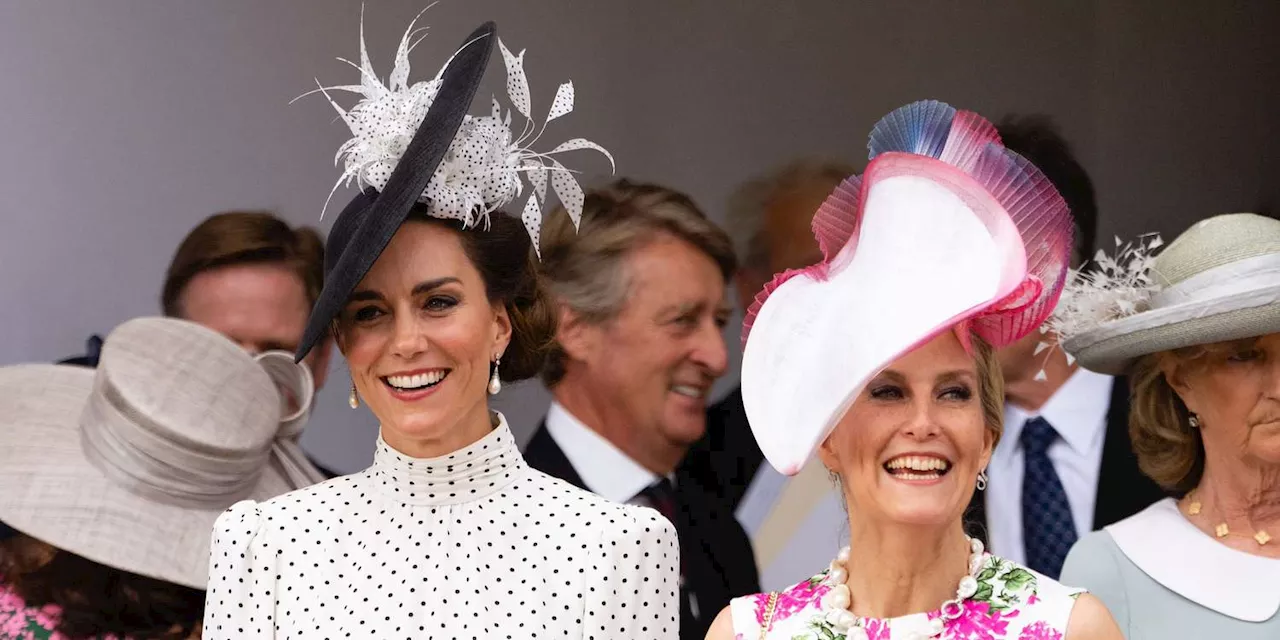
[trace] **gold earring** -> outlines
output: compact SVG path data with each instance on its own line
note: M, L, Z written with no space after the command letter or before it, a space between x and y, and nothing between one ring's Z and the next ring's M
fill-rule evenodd
M354 381L352 383L348 401L349 406L353 409L358 408L359 404L359 400L356 387Z

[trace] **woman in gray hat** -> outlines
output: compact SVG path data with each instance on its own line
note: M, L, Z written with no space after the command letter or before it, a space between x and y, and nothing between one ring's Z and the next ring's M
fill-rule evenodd
M1136 515L1083 538L1067 556L1062 580L1085 587L1105 602L1130 638L1195 638L1272 639L1280 637L1280 433L1280 221L1252 214L1229 214L1203 220L1185 232L1152 260L1147 252L1159 244L1150 240L1114 259L1102 258L1102 271L1077 277L1052 319L1067 352L1087 368L1104 373L1128 375L1132 388L1130 434L1141 469L1176 497L1163 500Z
M97 370L68 365L29 364L0 368L0 515L19 534L0 543L0 638L186 638L198 635L203 615L211 525L225 508L244 498L266 499L320 480L293 441L309 406L313 387L309 371L280 351L252 357L223 336L194 323L169 318L140 318L125 323L108 335ZM301 409L287 410L284 389Z

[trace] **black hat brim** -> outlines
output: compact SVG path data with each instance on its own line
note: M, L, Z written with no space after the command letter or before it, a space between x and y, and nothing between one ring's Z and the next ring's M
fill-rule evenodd
M300 362L322 337L353 291L379 257L421 196L452 142L468 111L482 79L496 38L496 24L487 21L471 34L442 73L440 87L422 122L381 192L368 188L354 198L339 215L326 241L326 269L324 286L312 310L302 339L295 354L295 359Z

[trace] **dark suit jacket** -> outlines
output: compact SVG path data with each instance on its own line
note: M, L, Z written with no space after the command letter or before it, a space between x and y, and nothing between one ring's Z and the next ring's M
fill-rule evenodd
M764 456L751 432L743 404L740 387L735 389L719 402L708 409L705 436L693 447L692 455L703 459L702 467L710 472L705 479L706 484L715 486L715 490L731 511L736 511L744 495L764 460Z
M1107 416L1107 424L1100 468L1094 514L1093 529L1097 530L1137 513L1167 495L1158 485L1139 470L1128 434L1128 419L1130 402L1127 378L1118 377L1114 380ZM966 528L973 535L987 542L986 505L984 492L976 492L966 512Z
M759 592L759 578L749 538L732 513L704 483L708 475L705 458L696 455L687 458L676 471L675 494L679 509L676 525L686 582L698 602L698 616L694 616L687 602L681 602L681 640L702 640L716 615L732 598ZM584 482L570 461L542 423L525 448L524 457L532 467L584 489Z

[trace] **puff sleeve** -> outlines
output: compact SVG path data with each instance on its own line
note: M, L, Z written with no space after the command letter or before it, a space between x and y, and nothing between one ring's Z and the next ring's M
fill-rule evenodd
M628 505L621 515L610 520L602 533L598 547L591 559L592 575L587 579L583 630L586 639L644 638L656 640L677 639L679 634L679 549L674 526L655 510Z
M210 552L209 576L202 637L208 640L239 638L274 638L277 603L276 584L278 554L270 545L263 529L264 518L258 503L246 500L235 504L217 518L215 522Z

